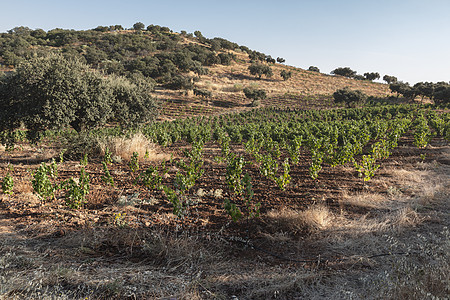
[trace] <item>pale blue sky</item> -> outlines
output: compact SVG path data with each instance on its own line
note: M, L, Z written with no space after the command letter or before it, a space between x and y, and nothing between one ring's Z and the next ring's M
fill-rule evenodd
M76 1L50 0L33 1L25 0L1 2L0 33L17 26L27 26L33 29L40 28L47 30L55 28L78 29L88 29L103 25L113 25L118 24L128 27L139 21L146 25L155 24L168 27L177 32L184 30L191 32L199 29L207 38L220 37L268 54L285 58L287 64L303 68L315 65L325 74L337 67L350 67L360 74L377 71L382 75L388 74L413 84L419 81L450 81L450 0L324 0L272 1L256 0L202 1L198 0L178 1L163 0L155 1L80 0Z

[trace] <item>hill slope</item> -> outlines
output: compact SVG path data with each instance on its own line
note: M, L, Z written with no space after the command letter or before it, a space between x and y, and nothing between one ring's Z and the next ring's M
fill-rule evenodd
M100 26L94 29L82 31L55 29L46 32L40 29L33 30L26 27L17 27L0 34L0 70L7 71L12 70L23 61L31 57L52 52L61 52L67 57L78 57L95 69L101 70L106 74L112 74L129 77L137 76L146 78L156 86L154 94L161 102L162 116L171 118L180 116L219 113L235 110L245 109L250 101L242 93L243 88L248 87L264 89L269 97L261 103L265 105L299 107L312 106L318 108L330 105L330 95L338 89L345 87L361 90L368 95L381 96L389 94L388 85L352 79L339 76L332 76L275 63L271 56L220 38L209 39L202 36L200 32L195 32L195 36L186 32L174 33L169 28L151 25L145 30L125 30L119 25L107 27ZM260 79L250 74L249 67L253 62L271 67L274 75ZM192 94L192 87L211 92L211 97L206 101ZM281 70L292 71L292 78L284 82L280 75Z

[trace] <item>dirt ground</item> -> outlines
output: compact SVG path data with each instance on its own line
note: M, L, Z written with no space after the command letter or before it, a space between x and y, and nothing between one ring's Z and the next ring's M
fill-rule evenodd
M223 199L231 196L225 182L225 165L213 160L221 151L214 145L205 145L205 173L189 194L191 205L186 216L180 220L172 214L172 206L161 191L133 184L139 174L131 172L125 161L113 163L109 168L116 184L113 188L100 180L103 173L100 159L92 158L86 167L91 179L87 205L79 210L69 209L64 203L63 195L57 193L55 199L44 202L34 194L31 184L32 173L40 163L58 157L58 148L25 146L10 153L0 149L0 179L6 175L8 164L13 165L14 195L0 194L0 299L381 299L445 299L449 294L449 208L450 146L442 140L436 139L425 149L416 149L409 138L404 138L389 159L383 162L374 179L365 183L359 178L352 166L324 167L316 182L308 176L308 153L302 153L301 164L292 167L292 180L286 191L279 190L274 183L261 176L254 165L248 167L257 201L261 202L261 214L259 218L232 223L223 208ZM58 181L79 176L80 162L69 160L58 165ZM177 144L163 150L177 158L186 144ZM171 182L177 170L175 164L169 164L169 172L163 182ZM140 172L156 161L141 161ZM231 145L235 152L243 151L237 145Z

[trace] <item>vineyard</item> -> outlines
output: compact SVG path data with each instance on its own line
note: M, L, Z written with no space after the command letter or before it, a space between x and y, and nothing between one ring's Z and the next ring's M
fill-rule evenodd
M387 169L403 164L435 162L448 163L440 158L440 149L447 149L450 136L450 114L447 109L431 105L383 105L348 109L306 110L291 106L289 101L299 102L297 97L287 95L270 101L274 107L251 109L240 113L204 116L213 112L198 104L185 114L169 103L162 108L166 115L177 120L157 122L134 130L111 127L83 133L72 131L47 131L36 137L25 131L2 132L1 139L4 149L1 156L2 209L22 225L24 234L33 239L54 239L72 243L71 237L78 231L96 235L95 231L108 233L78 247L76 256L80 259L107 257L114 259L128 257L131 261L168 260L174 274L180 269L187 270L183 259L162 250L149 249L156 228L168 236L182 237L189 233L199 239L221 241L234 251L223 255L233 260L243 255L251 260L268 259L291 265L297 261L319 269L317 264L348 259L336 252L323 257L312 248L288 251L281 245L266 238L284 234L294 239L303 239L313 234L317 227L298 224L294 227L280 224L274 216L278 212L299 212L298 217L313 209L324 209L335 214L351 211L356 217L374 213L373 205L356 206L343 202L344 195L362 193L395 194L396 188L383 186L378 179L387 176ZM200 283L193 288L207 298L216 298L211 290L240 294L229 284L204 286ZM131 149L127 157L119 155L112 141L122 140L129 145L134 138L140 138L139 149ZM131 297L129 291L108 292L115 297ZM304 99L304 103L311 101L319 108L329 100ZM161 291L152 295L161 297L172 293ZM406 189L401 193L412 197L413 192ZM95 295L92 289L86 286L86 292ZM105 295L105 287L97 293Z

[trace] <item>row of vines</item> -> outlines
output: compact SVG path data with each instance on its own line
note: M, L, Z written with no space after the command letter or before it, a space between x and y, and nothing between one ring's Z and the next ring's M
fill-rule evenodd
M450 140L450 113L437 111L430 107L411 105L393 105L357 109L340 109L321 111L285 110L271 108L254 110L238 114L195 118L157 123L139 129L145 136L164 147L184 142L192 145L183 153L183 158L168 161L139 172L137 153L130 159L129 168L135 173L139 173L134 182L151 190L160 190L172 205L174 214L181 217L188 213L190 205L189 193L204 173L203 149L205 144L214 145L220 148L220 155L215 157L216 162L225 165L223 174L229 190L229 197L223 200L223 207L235 222L243 217L251 218L259 215L260 203L253 197L252 180L247 166L257 167L261 176L271 181L282 191L289 189L291 180L291 168L300 163L301 152L309 154L309 176L314 180L319 179L324 165L332 167L352 165L363 181L369 181L375 174L383 160L387 159L398 145L401 138L407 134L414 138L414 144L419 148L425 148L433 136ZM66 189L66 203L73 208L81 207L89 190L89 175L82 166L79 178L68 180L58 184L51 184L49 179L56 176L57 169L54 162L50 167L44 164L33 174L33 189L43 198L51 198L55 189ZM2 132L1 140L10 150L18 141L27 139L27 132L23 131ZM106 184L114 186L114 180L107 167L111 162L107 152L102 162L104 175L101 177ZM93 137L97 136L131 134L131 132L125 133L119 128L110 128L90 132ZM167 164L177 166L177 172L170 183L163 183L163 179L168 170ZM74 134L70 132L46 132L46 138ZM5 192L12 183L10 177L5 177L3 184ZM87 165L87 160L80 165Z

